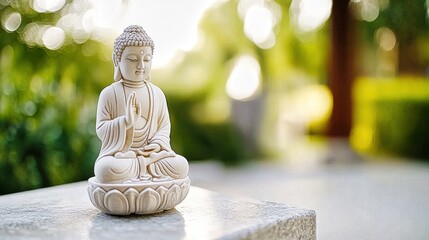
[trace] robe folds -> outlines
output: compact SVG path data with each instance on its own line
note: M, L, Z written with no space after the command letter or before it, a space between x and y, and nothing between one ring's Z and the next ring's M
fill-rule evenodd
M165 97L161 89L149 82L144 82L140 87L130 86L122 80L113 83L102 91L99 97L97 111L96 128L96 132L102 143L100 153L96 161L94 169L95 175L99 182L110 183L119 183L132 180L137 180L148 173L154 178L170 177L175 179L182 178L187 176L189 166L185 158L173 152L170 145L170 123L167 105ZM140 128L133 126L127 129L125 119L125 115L128 96L132 92L136 92L141 98L140 104L144 106L141 117L145 121ZM164 157L146 167L145 163L149 160L142 156L138 156L137 150L143 150L146 145L155 143L161 147L161 152L170 153L167 157ZM125 153L130 151L135 152L135 156L118 157L117 153Z

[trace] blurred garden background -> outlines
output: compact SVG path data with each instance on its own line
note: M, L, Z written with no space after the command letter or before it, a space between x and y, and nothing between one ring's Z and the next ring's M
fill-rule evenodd
M129 0L102 1L98 0L0 0L0 195L8 193L84 180L93 176L93 165L100 149L100 141L95 134L95 117L98 93L113 81L112 47L115 37L127 26L133 24L142 25L155 42L152 76L152 82L163 89L167 97L172 124L172 148L192 161L217 160L229 166L239 166L250 161L264 161L288 158L296 148L296 143L304 140L317 142L343 138L359 155L380 155L427 161L429 157L429 84L429 2L425 0L404 1L400 0L184 0L135 1Z

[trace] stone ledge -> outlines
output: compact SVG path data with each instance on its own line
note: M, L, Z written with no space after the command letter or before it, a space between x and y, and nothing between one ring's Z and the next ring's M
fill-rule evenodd
M316 216L314 211L289 206L277 203L238 198L230 198L201 188L191 187L187 198L180 204L173 209L162 213L148 216L135 215L118 217L102 213L91 204L86 191L87 185L86 181L71 184L7 195L0 196L0 239L65 239L115 239L119 238L140 239L316 239Z

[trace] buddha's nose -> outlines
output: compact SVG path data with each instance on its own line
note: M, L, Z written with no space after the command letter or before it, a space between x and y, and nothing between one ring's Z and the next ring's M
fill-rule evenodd
M142 59L141 62L140 60L137 66L137 69L142 70L144 70L144 64Z

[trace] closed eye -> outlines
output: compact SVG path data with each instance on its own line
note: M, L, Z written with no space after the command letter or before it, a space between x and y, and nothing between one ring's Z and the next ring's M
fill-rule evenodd
M137 58L129 57L126 59L134 62L138 60Z

